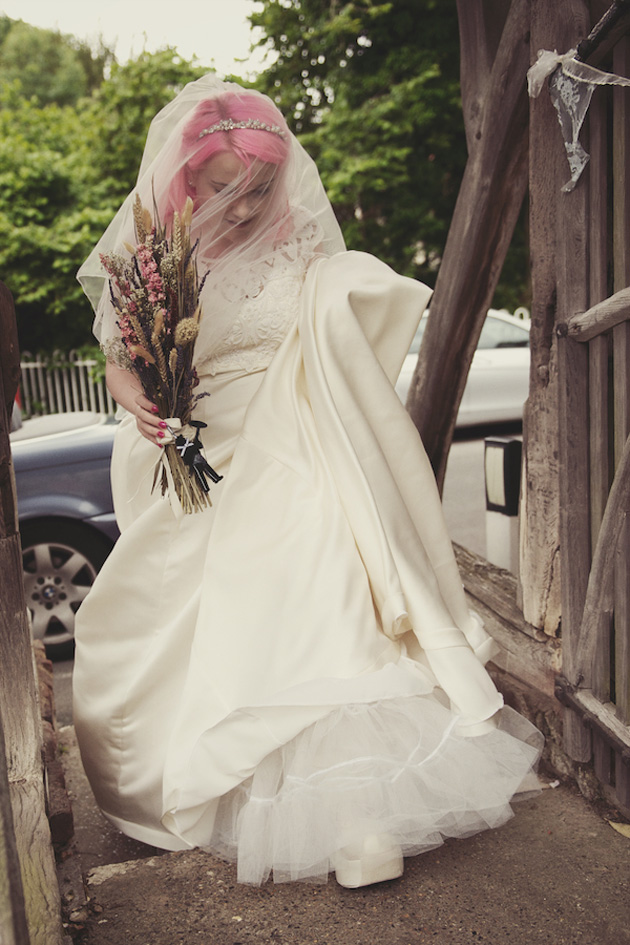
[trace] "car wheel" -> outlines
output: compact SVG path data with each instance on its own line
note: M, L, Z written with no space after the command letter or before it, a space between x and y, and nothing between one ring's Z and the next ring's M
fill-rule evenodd
M71 653L74 643L75 615L93 583L98 572L111 549L105 538L87 526L73 522L48 520L23 524L21 531L24 588L27 606L31 613L33 638L43 640L49 656L65 657Z

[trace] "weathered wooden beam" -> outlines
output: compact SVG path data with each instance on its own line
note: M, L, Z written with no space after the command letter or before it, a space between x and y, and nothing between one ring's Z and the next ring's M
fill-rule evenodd
M627 30L630 19L630 0L615 0L593 28L587 37L578 44L575 58L583 62L592 61L599 48L605 45L607 49Z
M608 159L609 108L610 90L605 88L591 103L588 126L589 174L589 299L591 306L604 300L609 295L608 266L609 234L608 229L608 201L611 170ZM609 436L611 422L609 388L610 339L606 333L591 340L588 345L589 355L589 467L591 548L596 546L612 479ZM599 642L593 668L593 690L601 701L608 702L611 696L610 674L611 618L610 613L601 613L597 633ZM594 762L597 775L605 783L609 783L611 775L611 753L596 739L593 745Z
M17 519L12 487L10 453L7 423L7 414L16 392L19 373L19 362L13 300L7 288L0 281L0 336L2 340L0 351L0 578L3 584L0 600L0 609L4 609L11 599L11 595L5 585L12 577L3 571L1 550L7 535L15 535ZM0 942L5 945L30 945L22 878L11 802L7 753L2 711L0 706ZM4 619L0 613L0 634L4 635ZM4 685L0 663L0 680Z
M41 780L26 782L15 782L10 785L10 795L16 829L16 841L21 871L30 941L30 945L68 945L63 931L61 916L61 903L55 862L51 844L50 830L45 808L43 785Z
M576 311L583 311L589 306L588 253L588 177L583 176L571 193L561 193L561 184L566 178L566 158L560 130L548 97L541 96L531 103L530 229L533 285L530 392L524 419L525 456L521 518L521 568L524 612L527 619L552 633L562 614L563 659L571 660L571 640L579 628L588 577L590 543L588 505L588 448L583 435L588 423L588 353L570 342L557 343L554 325ZM555 4L532 0L532 61L540 49L568 50L587 33L590 26L590 6L582 0L559 0ZM591 754L590 734L567 708L564 719L565 746L573 760L588 761ZM558 549L561 553L561 568L558 564Z
M7 407L12 401L15 391L17 349L3 344L0 348L0 524L0 717L3 738L0 748L5 779L0 775L0 806L3 811L0 835L0 870L3 856L11 872L13 887L10 898L3 894L0 882L0 941L18 945L63 945L59 891L48 823L46 816L41 752L42 738L29 626L24 596L21 550L15 508L15 493L11 464ZM0 295L0 323L8 328L7 337L11 339L10 324L15 317L10 294L3 291ZM11 807L14 846L6 811ZM28 928L28 939L21 933L24 917ZM16 874L15 851L20 866Z
M469 153L475 148L477 132L483 121L484 102L491 77L493 63L500 41L509 8L509 0L481 0L481 2L459 1L458 6L458 20L460 39L460 81L465 131Z
M588 462L588 440L585 433L588 428L588 350L564 338L558 344L559 372L559 414L562 419L560 427L560 530L562 581L563 666L567 678L573 678L577 643L582 620L590 567L590 518ZM589 762L591 755L590 731L584 728L571 710L566 710L564 722L564 736L567 753L576 761ZM569 298L575 298L574 278L579 284L579 277L569 262L564 273L564 290ZM572 197L587 181L580 181L574 192L565 196ZM578 306L567 304L565 298L564 312ZM568 239L566 249L571 249Z
M616 86L613 90L613 246L614 290L620 290L630 285L630 261L627 247L630 243L630 198L628 183L630 179L630 97L622 95L624 89ZM618 555L615 564L614 598L615 628L614 646L615 702L619 718L628 725L630 720L630 522L627 518L619 534ZM615 462L620 464L623 458L627 439L630 435L630 322L626 321L613 328L613 391L614 413L614 448ZM613 54L613 70L619 74L628 75L630 68L630 35L625 34L615 46ZM626 787L630 792L630 781L626 778Z
M458 409L479 335L499 277L527 185L527 147L528 107L525 79L529 63L529 0L512 0L485 91L482 114L477 122L431 305L431 311L408 396L407 407L421 435L441 489ZM460 0L458 7L483 7L481 0ZM462 45L475 40L462 35ZM475 90L467 91L464 96L474 96Z
M630 729L617 718L614 705L601 702L590 690L575 690L560 677L557 679L556 696L560 702L576 710L587 723L597 726L599 732L618 753L625 764L630 764Z
M627 518L630 507L630 438L629 436L610 491L591 566L582 621L575 644L575 656L572 660L571 673L564 673L573 685L589 689L593 686L591 676L598 639L598 630L601 615L613 613L613 576L619 538Z
M560 532L562 579L563 664L568 678L573 678L576 646L582 619L590 566L590 533L588 465L588 442L585 433L588 423L587 379L588 375L588 351L583 347L565 339L558 344L559 374L559 414L563 418L560 430ZM588 762L591 756L590 732L582 726L578 718L568 709L565 714L564 725L565 746L568 753L575 761Z
M530 161L529 178L530 216L529 220L532 292L530 344L531 354L530 387L523 420L523 468L520 519L520 568L522 608L526 620L553 636L558 632L562 612L560 550L559 422L558 355L555 331L555 322L573 310L565 288L573 279L564 271L574 257L576 276L575 285L580 288L581 311L589 305L584 291L586 271L584 233L579 243L580 225L586 225L585 196L583 188L576 194L561 194L560 189L567 176L566 154L556 113L547 93L530 101ZM587 34L590 24L589 5L583 0L532 0L530 60L535 62L539 49L568 50ZM562 245L570 240L566 255L563 259Z
M491 661L499 668L537 691L553 697L556 677L561 667L561 650L559 641L548 637L525 622L517 604L517 582L513 575L495 567L469 550L455 545L455 554L470 608L479 614L487 631L500 647L500 653Z
M562 330L572 339L579 342L587 342L601 334L630 319L630 287L621 290L594 305L585 312L579 312L572 315L568 318Z
M628 516L630 509L629 496L627 492L624 504L619 513L623 520L619 525L616 547L617 553L614 565L614 656L611 663L614 673L614 699L619 717L626 725L630 725L630 520ZM614 449L616 466L615 479L624 475L630 477L630 472L623 470L630 432L630 322L625 322L613 329L613 392L614 414ZM608 502L617 497L611 490Z
M15 834L6 763L2 720L0 716L0 942L4 945L30 945L19 857Z
M517 578L506 570L497 567L470 550L454 544L458 565L467 593L486 603L499 620L539 642L549 640L545 634L525 621L517 601Z
M592 340L588 345L589 363L589 471L591 547L596 549L608 499L611 480L611 462L609 444L611 423L609 389L609 336L603 335ZM592 686L598 697L607 702L611 695L611 678L610 669L612 613L603 609L599 611L597 635L598 642L592 669ZM604 774L605 758L596 756L595 762Z

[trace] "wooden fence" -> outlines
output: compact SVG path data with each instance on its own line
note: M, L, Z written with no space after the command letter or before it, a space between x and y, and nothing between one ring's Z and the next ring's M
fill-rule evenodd
M567 471L572 468L578 475L574 478L568 475L564 493L574 507L569 515L564 515L567 536L575 540L581 532L585 548L590 547L589 562L578 544L572 544L563 558L564 579L578 591L581 614L573 612L573 624L563 619L563 675L558 681L557 695L570 711L571 722L567 725L567 748L576 761L593 761L596 774L608 792L626 810L630 809L630 533L628 514L630 507L630 438L628 434L630 375L627 370L630 351L630 291L626 290L568 321L558 344L562 383L574 387L569 397L575 414L565 429L563 450ZM574 423L586 415L589 434L585 450L583 437L574 436ZM580 486L588 486L589 500L581 503ZM588 384L577 381L587 376ZM587 375L579 368L587 366Z
M22 408L25 416L75 411L94 411L111 414L115 412L116 406L107 390L104 379L98 375L99 364L95 359L83 358L75 352L65 355L57 353L49 359L23 352L21 358L21 383L20 388Z
M624 88L598 90L590 107L588 129L589 168L573 193L563 195L561 220L565 247L559 304L564 315L557 327L558 341L560 456L560 512L563 592L562 625L563 674L558 680L557 695L565 706L565 747L576 762L593 762L597 776L609 794L626 812L630 810L630 522L630 293L630 190L630 91ZM615 46L609 65L617 74L630 75L630 36L626 35Z

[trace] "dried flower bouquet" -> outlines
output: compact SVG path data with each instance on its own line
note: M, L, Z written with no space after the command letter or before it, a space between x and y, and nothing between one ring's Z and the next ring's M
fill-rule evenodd
M137 376L148 399L156 405L160 417L167 422L172 439L166 443L156 467L153 488L160 480L162 495L169 491L169 478L184 513L193 513L210 504L207 476L216 483L221 478L207 463L202 455L198 429L206 425L192 420L193 407L204 394L194 394L198 379L193 363L194 346L199 330L201 281L198 273L195 250L191 242L192 200L188 199L181 213L174 213L170 240L155 208L153 219L137 194L134 205L134 218L137 247L125 243L130 259L116 253L102 254L101 260L110 277L110 296L117 313L122 342L116 360ZM187 436L186 428L196 431Z

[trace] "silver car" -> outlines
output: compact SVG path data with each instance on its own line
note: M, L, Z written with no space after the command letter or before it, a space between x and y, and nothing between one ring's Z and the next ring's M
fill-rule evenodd
M490 309L485 320L474 356L457 418L456 425L460 427L516 421L522 420L524 402L528 396L530 360L529 338L530 326L529 320L517 318L505 312ZM405 402L418 355L424 330L428 316L424 315L422 319L400 373L396 386L396 390L401 400Z
M72 650L75 614L118 536L113 507L110 483L110 461L116 423L113 418L91 412L77 412L34 418L26 421L11 433L11 447L16 480L26 599L32 618L33 637L44 640L49 655L66 655Z

